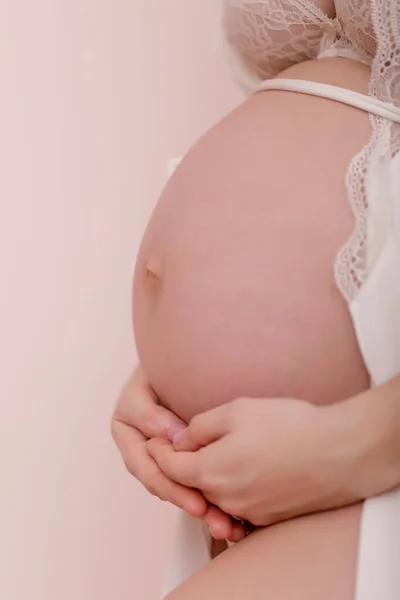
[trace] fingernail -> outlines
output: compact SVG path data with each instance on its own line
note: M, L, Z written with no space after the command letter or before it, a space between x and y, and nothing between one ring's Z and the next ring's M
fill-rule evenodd
M185 428L181 428L181 429L177 431L172 440L173 444L174 444L175 448L177 448L181 445L185 438L185 434L186 426Z
M170 442L174 442L176 438L176 437L180 432L186 428L186 425L183 423L177 423L168 428L167 433L167 437Z

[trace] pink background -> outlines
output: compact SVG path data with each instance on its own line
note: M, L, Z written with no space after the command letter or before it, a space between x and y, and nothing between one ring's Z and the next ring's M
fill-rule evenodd
M220 49L218 4L213 0L194 2L186 0L12 0L2 3L0 25L1 98L0 103L0 270L2 281L0 300L1 407L0 434L0 599L9 600L156 600L168 545L168 507L151 498L125 472L109 436L109 420L116 394L134 362L130 315L130 282L134 256L152 207L165 180L167 158L181 154L205 130L241 98L229 75Z

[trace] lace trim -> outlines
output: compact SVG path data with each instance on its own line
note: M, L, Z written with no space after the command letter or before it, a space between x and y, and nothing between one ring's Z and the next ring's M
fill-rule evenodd
M392 158L400 151L400 125L382 118L370 115L372 131L370 141L361 152L357 154L351 162L347 172L346 183L349 199L356 221L355 229L351 237L338 253L335 265L335 276L338 287L347 301L352 302L357 296L365 282L379 254L392 221L392 215L390 177L390 166ZM373 61L369 92L370 96L400 106L400 3L396 0L374 0L372 18L377 44L377 51Z

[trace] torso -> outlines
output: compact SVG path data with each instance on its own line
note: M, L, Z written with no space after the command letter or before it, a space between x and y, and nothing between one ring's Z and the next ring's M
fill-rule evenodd
M344 182L348 163L367 141L371 132L367 113L327 100L293 93L262 92L249 99L205 135L186 156L162 194L145 235L139 255L134 284L134 318L137 349L143 367L160 400L184 419L239 396L268 397L296 396L318 403L334 402L366 388L369 383L346 304L335 285L333 273L334 258L354 227ZM281 76L319 81L366 93L370 72L367 66L346 59L336 58L299 64Z

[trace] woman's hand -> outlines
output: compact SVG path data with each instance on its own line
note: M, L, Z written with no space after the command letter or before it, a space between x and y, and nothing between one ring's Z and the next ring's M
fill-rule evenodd
M202 490L207 499L228 513L249 521L256 526L263 526L293 517L346 505L366 497L366 481L377 483L378 463L367 456L371 446L362 416L365 412L363 400L355 404L349 401L327 407L317 407L303 401L287 399L254 399L244 398L221 406L193 418L188 427L175 435L173 445L166 440L152 439L147 444L150 453L164 473L170 478L184 485ZM385 483L380 488L390 487Z
M155 437L167 440L187 425L171 412L159 405L158 401L147 382L142 369L138 367L124 388L118 400L112 420L112 433L115 441L121 453L128 471L146 487L150 493L181 508L193 516L203 518L214 537L236 541L244 537L244 529L241 524L233 522L231 518L215 506L210 506L199 491L187 487L173 481L164 474L150 455L146 445L148 440Z

